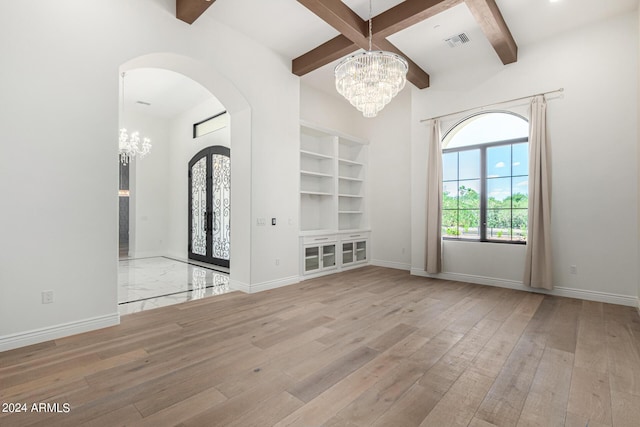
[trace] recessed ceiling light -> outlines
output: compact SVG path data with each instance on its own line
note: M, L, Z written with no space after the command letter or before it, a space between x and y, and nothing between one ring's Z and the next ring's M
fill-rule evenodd
M561 1L559 0L549 0L550 3L555 3Z

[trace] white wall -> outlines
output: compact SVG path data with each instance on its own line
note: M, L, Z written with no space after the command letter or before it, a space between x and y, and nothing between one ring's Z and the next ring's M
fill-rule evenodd
M639 107L638 108L636 119L638 127L638 142L637 151L638 157L637 168L639 172L638 175L638 188L639 194L640 192L640 64L638 68L638 103ZM638 196L638 222L639 226L638 243L638 254L637 265L640 265L640 194ZM639 273L638 282L637 306L640 315L640 275ZM638 16L638 28L640 28L640 4L637 10ZM639 53L640 58L640 42L638 45Z
M170 147L169 128L166 120L143 114L127 112L127 122L122 125L127 126L130 134L135 131L139 132L141 138L146 137L152 140L152 151L142 158L135 157L130 166L130 237L129 256L136 257L160 256L165 254L167 249L167 239L169 198L167 190L169 179L166 172L169 164L169 151Z
M403 90L374 119L365 119L367 138L370 142L368 183L370 187L370 217L372 232L372 264L409 270L411 262L411 169L407 166L411 165L411 93L410 84Z
M326 93L306 84L300 84L300 119L312 123L324 128L334 130L355 137L366 139L367 137L366 127L369 123L358 111L336 92L335 95Z
M170 53L189 57L202 66L198 81L215 78L224 81L224 94L214 93L221 100L234 91L241 94L251 107L232 116L232 145L235 138L248 143L233 149L245 161L244 177L231 178L237 183L246 179L241 220L233 225L235 234L243 239L243 252L231 257L241 260L234 277L248 289L253 285L297 277L297 198L291 196L297 185L297 150L289 149L296 146L299 117L299 79L290 73L290 60L281 57L205 14L192 27L176 19L174 0L109 1L63 0L54 3L0 2L0 39L12 41L1 44L0 93L0 125L5 143L0 144L0 191L11 206L1 209L0 286L0 350L117 323L117 181L118 80L121 65L148 54ZM256 230L255 216L290 218L292 224ZM41 290L55 290L55 303L47 305L40 304ZM276 266L263 255L271 254L287 260ZM234 129L234 120L248 119L252 125ZM255 63L261 63L259 77L256 72Z
M424 197L426 128L418 120L463 109L564 87L564 98L548 101L548 122L552 151L553 198L552 203L554 279L557 293L591 299L607 299L612 302L632 304L638 293L638 163L637 159L638 67L638 17L633 12L530 46L520 46L518 63L503 67L497 60L457 73L451 73L435 81L430 89L423 91L414 90L412 106L412 272L424 274ZM444 268L449 277L515 287L521 285L523 247L448 241L444 249ZM569 274L569 265L577 265L578 275ZM497 260L502 268L488 268Z

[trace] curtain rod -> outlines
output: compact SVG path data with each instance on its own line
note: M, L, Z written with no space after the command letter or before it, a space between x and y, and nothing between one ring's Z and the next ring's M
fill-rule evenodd
M479 109L483 109L489 107L496 106L502 104L509 103L521 100L532 98L536 96L550 94L554 93L563 92L565 88L559 88L559 89L526 96L498 102L477 107L470 108L463 110L455 112L442 115L420 120L420 123L431 120L439 119L445 117L451 116Z

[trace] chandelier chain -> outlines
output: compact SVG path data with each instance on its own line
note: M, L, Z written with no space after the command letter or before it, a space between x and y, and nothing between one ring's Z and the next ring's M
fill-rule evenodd
M369 28L369 51L372 51L372 0L370 0L369 3L369 20L368 24Z
M334 71L335 76L336 90L343 96L366 117L375 117L380 110L391 101L406 84L406 77L408 70L408 63L405 58L395 53L377 50L373 52L372 9L372 0L369 0L369 50L345 57L339 62Z

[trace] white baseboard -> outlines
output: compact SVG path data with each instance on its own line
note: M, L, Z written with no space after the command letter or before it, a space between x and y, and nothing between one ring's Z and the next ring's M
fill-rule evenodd
M406 263L393 262L391 261L377 260L373 259L375 260L371 260L371 265L395 269L410 271L411 269L411 265Z
M111 314L53 326L4 336L0 337L0 352L65 337L120 324L120 316L117 312Z
M235 280L234 280L230 278L229 283L229 288L235 291L240 291L246 293L250 293L251 288L249 284Z
M635 297L604 292L562 287L556 287L551 291L528 287L517 281L456 273L449 273L429 274L425 271L417 268L411 268L411 275L478 284L492 286L545 294L579 299L620 305L631 306L636 306L637 302Z
M134 259L149 258L162 257L166 255L164 252L150 251L147 251L143 252L136 252L132 254L129 258Z
M249 293L254 293L264 291L281 287L301 282L299 276L292 276L285 278L254 284L250 285Z
M299 276L291 276L291 277L269 281L264 282L255 284L250 284L234 280L230 280L229 286L232 290L236 291L241 291L245 293L254 293L264 291L281 287L297 283L301 280Z

